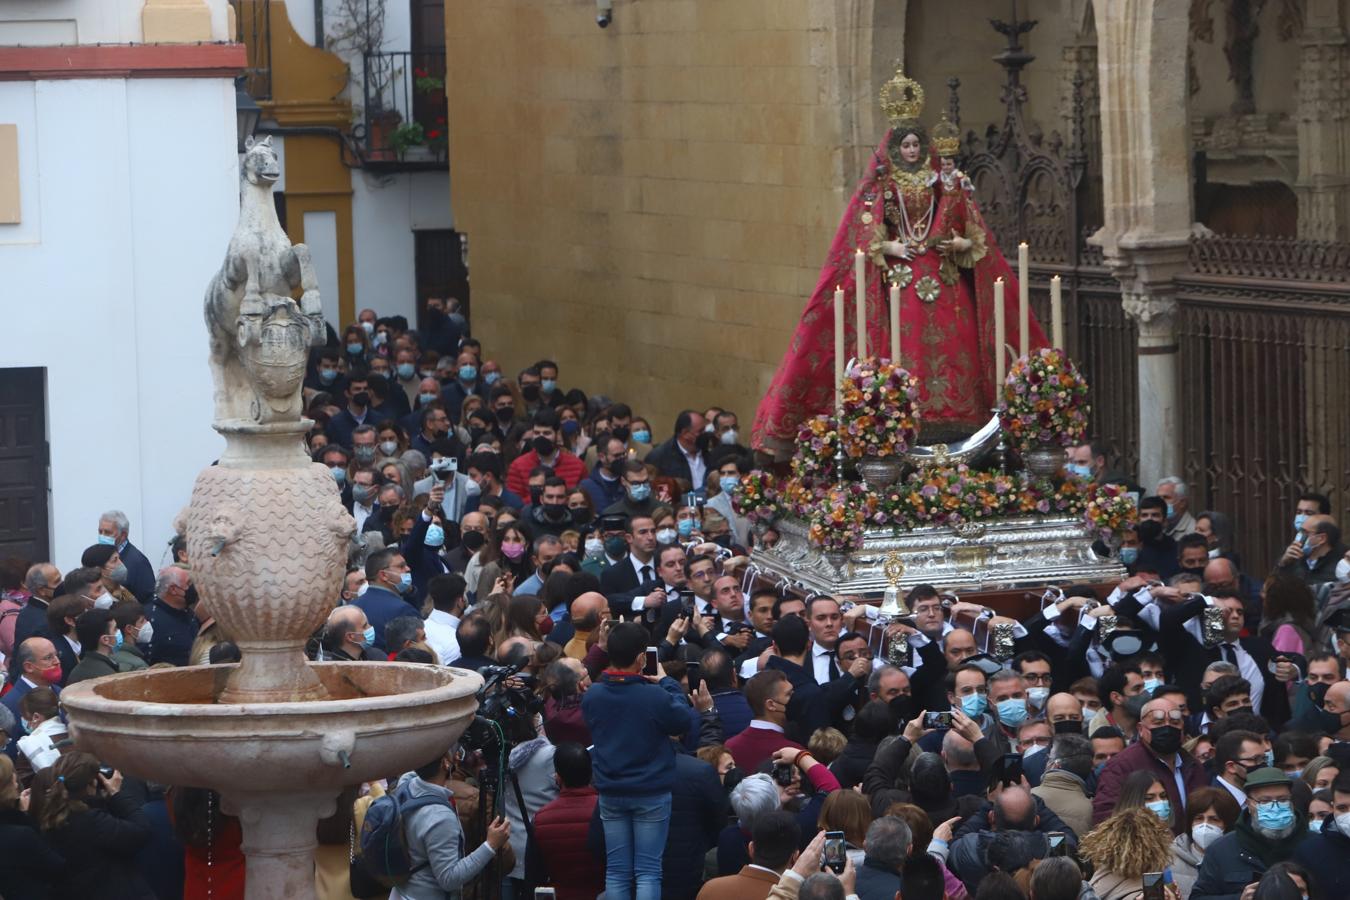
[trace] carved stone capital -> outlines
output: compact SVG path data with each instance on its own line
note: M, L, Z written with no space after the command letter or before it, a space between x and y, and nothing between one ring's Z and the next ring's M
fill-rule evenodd
M1176 277L1188 269L1189 236L1159 236L1147 239L1128 235L1110 245L1105 260L1122 289L1122 310L1138 325L1140 346L1162 348L1175 343Z

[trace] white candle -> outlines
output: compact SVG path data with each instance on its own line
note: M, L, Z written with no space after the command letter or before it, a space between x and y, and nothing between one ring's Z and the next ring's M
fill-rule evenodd
M1005 378L1005 307L1004 280L1000 277L994 281L994 346L995 368L995 404L997 407Z
M835 413L838 417L842 411L842 390L841 385L844 375L845 336L844 293L837 285L834 295L834 371L835 393Z
M1060 276L1056 275L1051 278L1051 303L1053 346L1058 349L1064 349L1063 317L1062 302L1062 285Z
M855 277L856 299L855 303L856 321L857 359L861 363L867 356L866 308L865 304L866 288L865 255L860 248L855 254Z
M889 297L890 303L890 343L892 364L900 365L900 325L899 312L900 290L898 284L892 283L890 287Z
M1019 317L1018 321L1019 333L1019 356L1027 356L1029 351L1029 251L1027 242L1020 242L1018 250L1019 272Z

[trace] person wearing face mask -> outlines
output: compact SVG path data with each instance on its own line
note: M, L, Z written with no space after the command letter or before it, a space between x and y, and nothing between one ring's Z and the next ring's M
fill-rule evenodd
M119 560L125 567L125 573L118 582L138 600L144 604L152 597L154 586L154 569L144 554L129 541L129 520L122 511L112 510L101 515L98 524L98 543L111 546L116 550Z
M672 437L656 447L646 456L646 462L656 468L657 474L678 479L683 490L701 492L704 484L709 462L707 453L699 447L699 436L704 432L705 420L701 413L687 409L680 412L676 419Z
M1243 808L1221 789L1207 787L1193 791L1187 796L1185 814L1190 829L1176 836L1172 844L1173 857L1171 867L1174 880L1183 898L1190 896L1206 851L1220 838L1232 830Z
M366 573L369 586L365 594L358 598L351 606L360 609L374 630L374 639L368 642L381 652L385 650L383 642L384 626L391 620L404 615L419 616L418 610L405 599L414 592L412 572L403 554L396 548L387 548L370 554L366 563Z
M500 454L483 451L472 453L461 466L470 478L477 483L478 493L468 497L464 506L466 513L479 509L480 499L484 497L497 498L505 507L519 511L526 505L522 497L507 489L502 482L503 474L503 466Z
M379 662L387 660L387 656L373 646L377 633L360 609L352 605L343 605L333 610L326 621L321 638L321 659L332 661L358 661Z
M1350 771L1337 776L1332 785L1332 817L1312 837L1300 845L1294 853L1293 860L1306 868L1326 898L1350 897Z
M341 395L345 392L346 378L341 371L341 354L337 348L324 347L315 350L311 358L311 367L303 383L307 392L326 393Z
M1183 536L1177 540L1178 565L1180 571L1202 578L1206 565L1210 562L1206 539L1201 535L1193 533Z
M117 664L120 671L134 671L147 668L149 663L138 644L148 646L153 642L153 629L145 615L144 607L137 602L118 604L112 611L122 639L112 654L112 658Z
M1092 828L1092 802L1088 795L1088 783L1093 767L1093 751L1089 740L1080 733L1056 733L1049 749L1045 753L1045 770L1038 784L1030 792L1038 798L1078 835L1085 836Z
M750 453L749 449L740 443L740 436L738 428L738 418L735 412L723 410L714 415L712 422L713 433L721 447L729 447L739 455L748 457Z
M75 631L82 648L81 661L70 673L66 681L67 685L88 679L113 674L121 671L112 654L121 647L124 639L111 610L95 608L82 613L76 620Z
M39 563L29 567L25 573L23 583L28 596L25 603L7 601L0 604L0 652L6 657L12 656L21 621L27 619L34 625L42 625L45 615L45 610L63 585L60 571L52 563ZM25 638L37 632L30 627L22 634Z
M1184 715L1174 702L1166 699L1154 699L1143 705L1137 725L1139 740L1114 756L1098 777L1093 803L1093 824L1099 824L1112 814L1126 777L1137 769L1151 772L1167 792L1171 809L1179 811L1182 807L1183 799L1191 791L1207 785L1209 780L1202 766L1182 748ZM1180 833L1184 824L1176 815L1173 822L1175 832Z
M569 490L575 487L587 474L584 464L573 454L558 445L559 417L552 408L541 408L534 415L532 421L533 436L529 450L520 454L511 464L507 472L506 487L518 495L524 496L528 489L530 472L540 466L547 466L561 479Z
M555 361L545 359L536 363L532 368L539 373L540 398L543 404L549 406L555 406L561 397L558 387L559 366Z
M1134 565L1134 570L1152 572L1165 582L1179 571L1177 548L1174 539L1165 533L1167 504L1161 497L1149 496L1140 500L1138 507L1138 522L1135 528L1139 541L1139 553Z
M567 504L568 489L563 479L555 475L545 478L538 502L525 509L523 517L531 536L536 538L546 535L558 538L564 531L576 528L578 524ZM542 588L542 579L538 587Z
M455 378L442 388L440 398L446 410L450 412L452 423L458 424L464 401L470 395L483 396L484 388L480 379L476 355L469 352L462 352L457 356L453 372Z
M1175 476L1170 476L1159 480L1155 494L1166 503L1166 522L1165 533L1176 540L1196 532L1196 519L1189 511L1187 486L1183 480Z
M1301 845L1317 840L1308 834L1304 815L1294 807L1291 797L1291 781L1285 773L1274 767L1264 767L1252 772L1247 781L1247 801L1234 829L1216 840L1206 849L1191 895L1192 900L1238 900L1271 866L1297 857Z
M447 538L446 522L441 511L444 504L446 489L445 484L437 483L426 497L424 509L417 515L412 529L399 545L399 549L409 566L412 577L412 589L403 595L408 604L420 608L431 578L451 572L450 567L442 556Z
M1341 532L1335 520L1330 515L1314 515L1306 518L1302 523L1295 539L1286 550L1276 566L1276 572L1289 574L1299 578L1312 587L1336 581L1338 564L1345 558L1346 548L1342 543Z
M625 441L612 433L604 432L596 436L593 446L595 464L589 476L581 481L579 486L590 498L594 507L599 510L604 510L623 500L625 492L622 477L628 455Z
M361 466L354 469L350 477L349 484L343 492L345 502L356 523L357 533L362 531L367 520L378 512L379 506L377 498L379 475L373 467Z
M740 487L741 479L747 470L745 458L736 447L723 445L716 448L709 454L711 467L717 476L716 489L707 500L706 506L722 515L728 522L734 543L749 547L751 539L750 521L736 513L734 504L736 495Z
M621 480L624 491L624 498L604 509L604 515L624 516L630 519L637 516L651 516L658 505L652 494L651 476L646 465L638 460L630 458L624 461Z
M21 716L20 702L26 694L39 687L49 688L59 695L63 676L60 658L53 642L44 637L32 637L20 643L14 655L14 670L18 676L13 682L13 687L0 699L0 703L17 719Z

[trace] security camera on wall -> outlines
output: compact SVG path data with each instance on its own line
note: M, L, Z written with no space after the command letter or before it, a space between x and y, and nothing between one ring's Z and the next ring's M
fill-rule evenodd
M596 0L597 12L596 24L601 28L607 28L612 21L613 9L613 0Z

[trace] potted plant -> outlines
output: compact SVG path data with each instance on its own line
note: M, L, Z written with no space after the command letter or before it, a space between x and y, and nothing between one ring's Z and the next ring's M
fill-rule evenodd
M419 122L405 122L398 125L393 131L389 138L389 144L398 158L402 160L410 147L423 144L426 139L425 130Z

